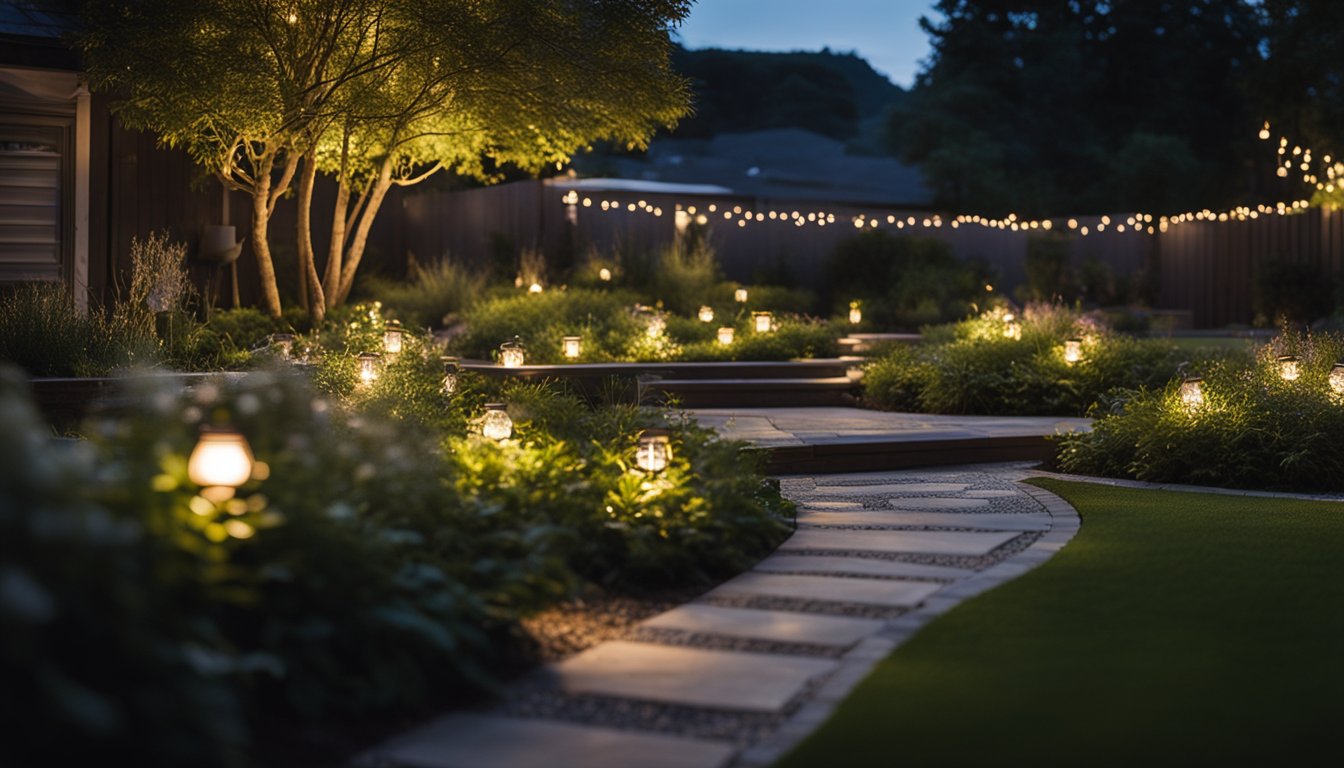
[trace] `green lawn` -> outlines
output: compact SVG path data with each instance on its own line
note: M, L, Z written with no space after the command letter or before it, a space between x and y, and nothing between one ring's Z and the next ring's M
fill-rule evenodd
M1066 499L1080 511L1084 526L1074 540L1042 567L958 607L935 621L880 664L822 727L778 765L783 766L917 766L1278 765L1333 764L1344 758L1339 734L1344 726L1344 504L1125 489L1039 479L1040 485Z

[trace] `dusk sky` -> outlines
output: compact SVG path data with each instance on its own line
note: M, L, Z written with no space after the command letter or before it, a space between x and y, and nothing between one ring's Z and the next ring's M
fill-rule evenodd
M856 51L895 83L904 87L911 86L920 62L929 52L927 37L918 26L920 15L932 15L933 0L833 0L824 4L811 0L698 0L680 31L682 42L689 48L709 47L777 51L805 50L814 51L828 46L835 51Z

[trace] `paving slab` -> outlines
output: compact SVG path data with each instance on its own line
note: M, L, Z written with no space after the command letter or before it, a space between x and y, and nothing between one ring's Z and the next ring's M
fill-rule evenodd
M990 503L989 499L977 498L939 497L915 497L911 498L889 498L888 503L893 507L903 509L919 509L968 510L987 507Z
M969 485L961 483L901 483L854 485L822 485L819 478L816 490L799 496L882 496L896 494L916 494L940 492L959 492L965 490Z
M973 513L867 511L805 511L798 513L798 523L809 525L916 526L962 528L1005 531L1045 531L1051 529L1051 516L1045 513L1011 514Z
M901 553L965 555L977 556L986 554L1016 536L1014 532L912 531L888 530L853 530L808 528L799 530L778 548L782 552L801 549L818 550L865 551Z
M810 680L833 671L838 664L834 660L788 655L775 655L698 649L622 641L608 641L548 667L550 675L565 692L605 695L694 706L772 712L780 710L801 691Z
M418 768L564 768L570 766L589 768L624 768L637 765L643 768L722 768L733 758L736 749L730 744L666 735L635 732L559 722L480 715L455 714L444 717L377 750L376 757L383 761Z
M710 591L711 596L727 594L792 598L807 600L844 602L891 607L913 607L940 589L942 584L926 582L827 576L775 574L750 572L738 576Z
M824 501L812 501L804 502L803 507L807 508L831 510L833 509L860 510L864 508L862 502ZM803 495L801 492L792 495Z
M959 579L974 575L974 570L861 557L773 554L755 565L755 571L781 573L853 574L892 578L920 578Z
M644 622L642 626L774 641L836 646L848 646L876 632L883 626L883 622L875 620L776 611L732 608L700 604L687 604L666 612Z

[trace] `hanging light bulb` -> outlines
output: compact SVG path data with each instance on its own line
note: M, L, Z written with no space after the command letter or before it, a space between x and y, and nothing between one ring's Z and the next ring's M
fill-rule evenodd
M361 383L368 385L379 377L379 370L380 355L372 352L365 352L358 355L358 364L359 376Z
M1297 380L1300 374L1299 366L1297 357L1292 355L1285 355L1277 358L1277 362L1280 376L1282 380L1289 382Z
M1179 389L1179 393L1182 404L1187 410L1192 412L1201 408L1204 404L1204 395L1202 389L1202 378L1196 377L1189 377L1184 379Z
M403 346L403 329L399 322L395 321L390 321L386 324L383 339L384 352L391 355L399 354L402 350Z
M444 367L444 375L442 381L442 390L444 394L450 396L456 392L459 383L460 371L460 364L457 357L449 356L440 357Z
M771 313L767 311L753 311L752 314L754 330L759 333L767 333L773 331L773 318Z
M575 359L580 356L581 336L564 336L562 340L562 349L564 357L568 359Z
M513 429L513 423L506 410L506 405L502 403L488 403L484 405L485 411L481 426L481 433L484 437L497 441L503 441L511 437Z
M668 465L672 456L669 432L663 429L646 429L639 435L636 457L636 463L644 472L655 473L663 471Z
M198 441L191 454L188 463L188 478L195 484L204 488L223 488L234 489L246 482L252 475L254 460L248 441L240 432L230 427L217 427L203 425L200 429Z
M1071 365L1082 360L1082 340L1074 338L1066 340L1064 344L1064 358L1065 362Z
M735 328L726 326L724 327L720 327L717 331L717 340L720 345L730 345L733 343L735 334Z
M499 361L502 366L506 368L517 368L523 366L524 362L524 350L519 338L515 336L513 340L502 343L500 347Z
M1268 121L1265 121L1263 126L1258 135L1261 140L1267 140L1271 137L1270 129L1270 125Z
M700 322L708 323L714 321L714 313L713 308L707 305L702 305L698 311L698 318Z

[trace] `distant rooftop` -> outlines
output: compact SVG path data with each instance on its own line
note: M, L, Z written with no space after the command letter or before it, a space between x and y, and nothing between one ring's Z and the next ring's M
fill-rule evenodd
M56 40L76 28L78 15L74 3L50 2L37 2L30 0L6 0L0 3L0 35Z

